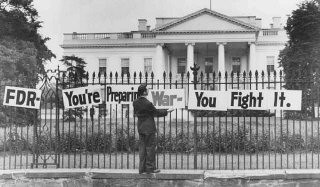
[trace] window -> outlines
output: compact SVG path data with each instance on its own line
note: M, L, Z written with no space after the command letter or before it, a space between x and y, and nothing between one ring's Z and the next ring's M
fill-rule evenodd
M99 59L99 71L102 76L106 73L106 59Z
M241 66L240 57L232 57L232 70L234 73L242 71L241 70Z
M274 56L267 56L267 72L273 72L274 70Z
M151 74L152 70L152 58L144 58L144 72L147 72L149 76Z
M186 71L186 64L187 66L186 58L178 58L177 61L178 68L177 69L177 73L180 74L187 72Z
M212 73L213 71L213 57L206 57L205 60L205 73Z
M122 58L121 61L121 74L126 75L129 73L129 58Z

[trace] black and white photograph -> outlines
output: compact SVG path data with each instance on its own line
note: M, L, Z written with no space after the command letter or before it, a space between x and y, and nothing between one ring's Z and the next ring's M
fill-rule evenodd
M138 187L275 186L320 186L320 0L89 0L0 0L0 187Z

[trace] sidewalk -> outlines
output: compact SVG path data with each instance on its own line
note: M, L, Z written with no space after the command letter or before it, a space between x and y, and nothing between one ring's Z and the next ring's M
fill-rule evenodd
M209 186L211 185L220 186L289 186L303 185L320 186L320 170L293 170L289 169L285 170L161 170L161 172L156 174L138 174L138 170L106 169L27 169L25 170L4 170L0 171L0 186L27 186L69 186L91 186L163 186Z

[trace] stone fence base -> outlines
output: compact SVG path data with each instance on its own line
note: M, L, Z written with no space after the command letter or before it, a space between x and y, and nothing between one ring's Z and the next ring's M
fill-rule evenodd
M139 175L136 170L89 169L34 169L30 170L6 170L0 172L0 187L28 187L32 186L39 187L110 187L118 186L135 187L187 187L196 186L200 187L219 186L294 186L320 186L320 170L231 170L224 170L220 171L216 170L162 170L161 173L155 174L145 174Z

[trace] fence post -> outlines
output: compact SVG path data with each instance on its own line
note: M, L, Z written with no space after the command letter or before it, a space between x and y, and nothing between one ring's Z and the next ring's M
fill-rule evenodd
M197 135L197 112L195 112L194 115L194 169L197 169L197 150L198 146L197 141L198 143L197 138L198 140ZM189 68L192 70L193 74L193 78L194 90L196 90L197 82L197 78L198 70L201 68L195 63L194 62L194 66Z
M60 115L59 114L60 108L59 94L59 90L58 85L59 87L59 81L61 81L60 76L60 70L58 65L57 73L57 77L55 77L56 83L55 81L56 91L55 89L56 93L55 95L56 99L55 101L56 101L55 105L56 109L56 133L55 135L57 140L56 141L56 152L55 161L57 168L60 168L60 127L59 120Z

